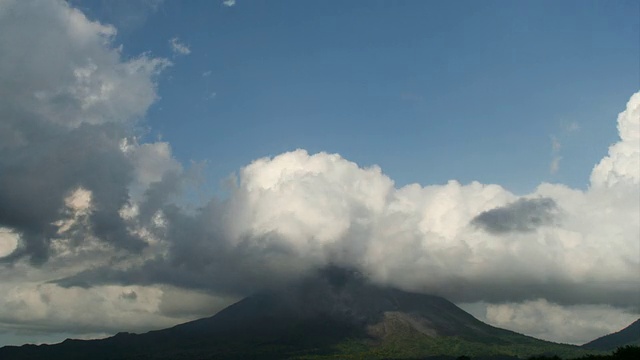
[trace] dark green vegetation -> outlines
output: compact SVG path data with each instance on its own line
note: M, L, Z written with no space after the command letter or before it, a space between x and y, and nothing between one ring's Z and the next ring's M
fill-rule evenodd
M280 290L265 292L245 299L225 309L212 317L193 321L170 328L138 335L125 333L101 340L67 340L57 345L10 347L0 348L0 359L244 359L392 359L433 357L454 359L460 356L504 358L555 355L571 358L587 355L588 351L580 347L547 342L485 324L443 298L412 293L371 285L355 274L343 270L329 269L320 276Z
M584 348L589 349L608 351L628 345L633 345L640 346L640 319L618 332L601 337L583 345ZM639 357L636 359L640 359L640 355Z
M582 356L572 360L636 360L640 359L640 347L636 346L627 345L627 346L620 347L611 353L595 355L593 354ZM537 356L529 359L530 360L562 360L559 356Z

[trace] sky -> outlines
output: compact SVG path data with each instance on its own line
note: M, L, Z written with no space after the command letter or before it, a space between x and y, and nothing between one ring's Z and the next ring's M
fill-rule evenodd
M579 344L624 327L640 316L640 4L636 1L218 1L71 1L0 0L0 294L0 344L43 343L157 329L209 315L264 287L286 284L330 264L358 269L376 283L446 297L487 323L549 340Z

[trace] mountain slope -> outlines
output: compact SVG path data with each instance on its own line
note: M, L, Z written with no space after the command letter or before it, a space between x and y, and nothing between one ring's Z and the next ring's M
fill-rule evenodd
M614 350L619 347L630 345L640 346L640 318L627 327L617 332L603 336L581 346L586 349L601 350L605 351Z
M69 340L55 345L8 347L0 349L0 359L18 359L160 359L299 358L411 358L435 355L506 355L523 357L545 353L568 355L580 355L585 353L577 347L546 342L485 324L441 297L417 294L371 285L356 274L332 268L321 275L286 288L265 292L246 298L211 317L190 322L166 329L138 335L124 333L102 340Z

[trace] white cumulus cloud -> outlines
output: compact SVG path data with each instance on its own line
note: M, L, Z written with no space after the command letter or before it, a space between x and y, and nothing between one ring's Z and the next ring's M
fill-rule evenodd
M594 168L591 175L591 185L594 187L612 187L618 184L624 183L637 186L640 180L640 93L636 93L631 97L626 106L626 110L618 115L617 127L621 140L610 146L608 156L604 157Z

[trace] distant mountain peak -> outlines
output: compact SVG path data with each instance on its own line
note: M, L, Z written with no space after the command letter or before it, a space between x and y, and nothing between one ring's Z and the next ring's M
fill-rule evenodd
M606 350L604 351L614 350L619 347L630 345L640 345L640 318L620 331L600 337L581 346L584 348L596 350Z

